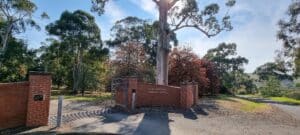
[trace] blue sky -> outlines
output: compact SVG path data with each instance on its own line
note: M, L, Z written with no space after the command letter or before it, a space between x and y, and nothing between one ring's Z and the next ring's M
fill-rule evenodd
M179 46L187 46L193 48L193 51L200 56L204 55L208 49L216 47L219 43L224 42L228 43L235 42L238 46L237 48L238 54L249 59L249 64L245 65L246 72L253 72L257 66L264 64L266 62L273 61L275 55L274 51L281 48L281 42L276 39L276 33L278 30L277 24L278 20L284 17L287 8L291 1L292 0L236 0L237 2L235 6L230 11L230 16L231 14L234 30L227 32L223 32L215 37L211 38L208 38L198 31L191 29L186 29L178 31L177 33L179 41ZM58 19L63 11L67 10L72 11L80 9L90 12L91 3L90 0L33 0L38 7L38 9L34 16L34 18L43 29L39 31L29 28L27 29L26 33L17 36L28 42L30 48L37 48L41 46L41 42L45 41L48 36L44 28L48 24ZM97 14L93 13L100 28L101 29L102 39L105 40L110 38L110 28L113 26L114 22L127 16L136 16L140 18L153 20L157 20L157 10L152 0L114 0L109 2L105 9L105 14L99 17ZM198 0L199 6L205 5L208 3L213 2L224 3L225 0ZM40 20L40 14L45 11L50 16L50 20ZM221 8L221 12L225 10L222 6Z

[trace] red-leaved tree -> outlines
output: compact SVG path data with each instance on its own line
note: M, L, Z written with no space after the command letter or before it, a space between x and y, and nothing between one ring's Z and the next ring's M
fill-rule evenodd
M113 76L113 77L117 78L118 77L124 77L133 76L143 80L153 82L155 76L154 75L154 69L148 62L146 53L142 45L136 42L128 42L119 46L115 53L115 58L112 62L112 67L114 71Z
M181 83L189 82L194 82L198 83L199 93L199 95L214 95L218 93L220 84L217 72L215 67L213 63L206 60L201 60L195 53L194 54L190 48L174 48L170 54L169 61L169 85L181 86Z

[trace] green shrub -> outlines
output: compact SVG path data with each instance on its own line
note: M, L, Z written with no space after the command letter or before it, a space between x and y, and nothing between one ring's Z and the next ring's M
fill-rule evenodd
M298 100L300 100L300 91L292 91L287 93L286 92L285 96L291 98Z
M300 87L300 83L296 83L296 87Z
M237 89L237 94L241 95L250 94L244 89L239 89L238 91Z
M266 86L260 88L260 92L262 96L267 97L278 97L282 96L282 93L280 89L280 83L275 77L271 76L270 78L269 76L268 82L267 80Z

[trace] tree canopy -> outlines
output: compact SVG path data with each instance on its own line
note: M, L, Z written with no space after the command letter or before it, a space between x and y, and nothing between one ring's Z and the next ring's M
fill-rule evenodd
M117 47L121 45L123 43L132 42L136 42L143 46L148 56L147 61L148 59L149 63L155 66L156 62L156 56L158 39L157 35L158 35L159 28L158 23L157 21L153 22L153 23L147 20L140 19L136 17L127 17L125 18L120 20L115 23L111 30L112 32L112 39L107 41L107 44L113 47ZM178 41L175 33L171 33L171 40L175 46L178 44Z
M31 70L39 70L37 69L38 65L38 62L36 56L36 52L35 50L31 50L27 48L27 44L22 40L18 40L14 38L10 38L7 48L6 52L1 56L0 61L2 64L0 67L0 81L3 82L9 82L24 81L27 77L28 71Z
M194 54L190 48L174 48L170 54L169 65L169 79L170 77L169 84L172 85L179 86L184 83L193 82L198 84L199 91L199 95L214 95L218 93L219 92L220 82L219 77L216 66L211 62L203 59L200 59L195 53Z
M299 14L300 16L300 1L298 0L294 0L288 8L287 13L286 11L287 17L287 19L282 19L278 22L279 30L277 34L277 38L283 41L283 49L284 55L292 59L288 62L292 63L292 65L294 68L294 73L295 75L299 75L300 73L300 53L299 55L300 49L300 36L299 38L300 31L299 26L300 28Z
M6 50L7 43L12 34L16 33L20 33L26 30L26 26L31 26L40 29L39 25L33 20L32 16L35 11L36 11L37 7L31 0L1 0L0 3L0 25L1 49L0 51L4 53Z
M54 35L58 37L62 45L66 45L65 49L63 53L68 53L70 58L70 62L72 63L72 82L73 84L72 89L75 94L79 88L84 91L88 83L86 80L87 77L93 77L90 75L96 75L94 71L97 70L91 68L96 68L97 63L98 60L92 61L91 58L96 59L101 57L102 54L107 55L108 51L107 49L103 48L99 27L97 25L93 16L86 12L81 10L79 10L72 12L66 11L62 13L60 19L46 26L46 28L50 35ZM98 68L102 67L98 63ZM92 66L94 63L96 65ZM92 78L97 78L96 76Z
M289 74L288 76L288 70L283 66L277 63L273 62L270 62L266 63L258 67L257 68L253 73L258 75L260 80L268 80L270 76L272 76L279 80L289 79L293 79L292 78Z
M218 47L208 50L207 54L203 57L206 59L212 62L216 65L218 73L219 74L222 81L221 83L224 88L231 90L234 92L243 86L245 86L248 91L250 91L255 88L254 87L252 79L248 75L244 73L244 65L248 63L248 59L244 57L237 55L237 45L234 43L225 44L227 43L222 43L218 45Z

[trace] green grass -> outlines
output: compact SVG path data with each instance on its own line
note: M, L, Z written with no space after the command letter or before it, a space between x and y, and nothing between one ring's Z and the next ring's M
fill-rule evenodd
M219 100L221 100L231 103L233 108L235 109L246 112L250 112L263 111L267 109L268 109L269 106L267 104L263 103L259 103L236 97L228 95L220 95L216 98Z
M263 110L268 108L268 105L264 103L257 103L252 101L241 99L237 99L235 100L239 101L242 105L240 109L243 111L249 112L253 112L257 110Z
M271 97L270 99L274 101L288 104L296 105L300 105L300 100L298 100L286 97Z
M221 94L220 94L217 96L217 99L224 100L226 100L234 96L229 95Z
M106 100L111 99L111 94L109 93L101 93L101 95L87 95L83 96L79 95L62 95L65 97L63 98L67 100L78 101L102 101ZM51 100L57 100L58 98L58 97L56 94L55 96L51 96Z

